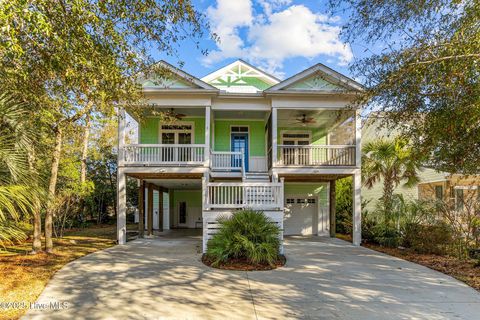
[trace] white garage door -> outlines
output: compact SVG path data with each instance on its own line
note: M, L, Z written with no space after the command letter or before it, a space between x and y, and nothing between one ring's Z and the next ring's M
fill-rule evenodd
M285 204L284 225L284 235L309 235L316 234L317 230L313 228L317 223L316 217L318 213L317 206L317 198L312 197L290 196L286 196Z

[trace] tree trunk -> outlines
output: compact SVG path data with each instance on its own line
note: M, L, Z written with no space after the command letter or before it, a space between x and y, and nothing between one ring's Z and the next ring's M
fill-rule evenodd
M389 176L385 176L384 178L383 195L384 208L385 212L384 211L386 225L390 223L393 206L393 194L394 188L393 181Z
M87 164L88 146L90 131L90 125L91 127L90 118L90 114L88 113L86 114L84 132L82 143L82 147L81 166L81 171L80 182L82 185L85 183L86 179Z
M53 250L52 229L53 225L53 203L56 191L57 178L59 165L61 154L63 132L61 128L57 126L55 133L55 145L52 158L51 170L48 193L48 201L45 219L45 247L47 253L51 253Z
M29 254L35 254L40 251L42 251L41 235L42 231L41 212L41 206L40 199L37 198L35 202L35 206L33 214L34 215L33 224L33 235L32 250ZM35 165L34 167L35 159L35 151L33 148L29 150L28 157L29 169L33 174L35 171Z

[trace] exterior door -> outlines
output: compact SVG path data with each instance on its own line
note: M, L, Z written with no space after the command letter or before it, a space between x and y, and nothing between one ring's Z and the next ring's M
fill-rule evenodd
M178 226L187 226L187 203L183 201L178 203Z
M249 146L248 139L248 133L232 133L231 138L231 151L234 152L243 152L244 157L245 169L248 173L249 162L248 164L249 155L248 144ZM233 157L232 162L234 162L234 166L236 167L240 167L242 163L238 163L242 160L235 157Z
M180 124L173 125L162 125L161 128L160 143L168 145L187 145L192 144L193 136L193 129L192 125L188 124ZM171 147L166 147L162 148L162 161L167 162L176 162L178 161L183 162L190 161L192 157L191 149L187 147L177 146L173 146Z

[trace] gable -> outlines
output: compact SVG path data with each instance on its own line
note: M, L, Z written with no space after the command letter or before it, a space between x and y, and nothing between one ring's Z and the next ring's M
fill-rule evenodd
M198 90L202 90L217 91L214 87L191 75L185 72L162 60L153 66L152 66L150 70L141 74L138 81L144 89L149 89L154 90L163 89L167 90L171 89L176 90L189 90L193 89Z
M346 91L346 88L325 79L322 75L317 73L312 76L305 79L299 81L283 88L280 90L307 91L337 91L339 92Z
M279 82L278 80L264 72L240 60L238 60L233 63L210 74L201 79L214 87L227 92L240 93L253 93L260 92Z
M142 87L153 87L167 89L200 89L200 87L192 83L187 82L187 81L175 76L171 75L169 76L153 76L143 80L141 82Z

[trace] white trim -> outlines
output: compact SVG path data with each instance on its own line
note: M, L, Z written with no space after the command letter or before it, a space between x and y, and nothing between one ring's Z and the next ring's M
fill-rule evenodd
M252 69L258 73L259 73L263 76L262 77L266 79L273 84L277 84L281 81L280 80L270 75L256 67L252 65L247 63L244 61L239 59L213 72L208 74L205 76L201 78L201 80L207 83L213 80L218 77L222 76L225 72L237 66L243 66L249 69Z
M162 133L191 133L191 139L190 144L194 144L195 138L195 122L193 121L177 121L171 124L163 123L159 119L158 138L159 144L163 144L162 137ZM164 130L162 129L162 125L191 125L191 129L189 130L182 130L168 129ZM174 139L175 139L175 143L173 144L179 144L178 141L178 134L175 134Z

